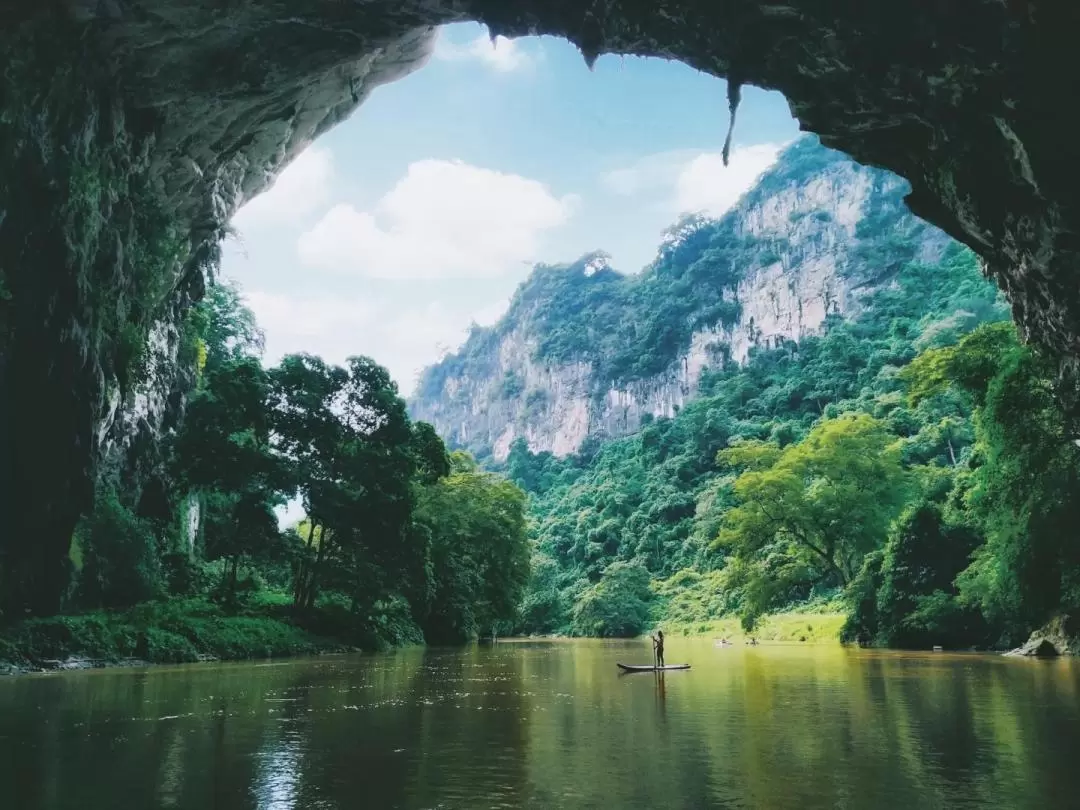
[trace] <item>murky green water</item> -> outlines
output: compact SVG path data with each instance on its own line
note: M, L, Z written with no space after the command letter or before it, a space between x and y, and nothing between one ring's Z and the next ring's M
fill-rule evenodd
M649 646L639 642L528 642L462 650L408 650L393 654L271 664L105 671L0 680L0 806L21 810L189 809L330 810L360 808L771 808L1060 808L1080 806L1080 665L1070 662L1034 662L996 657L857 652L835 647L714 648L708 640L671 639L667 658L694 664L690 672L619 676L614 662L648 662Z

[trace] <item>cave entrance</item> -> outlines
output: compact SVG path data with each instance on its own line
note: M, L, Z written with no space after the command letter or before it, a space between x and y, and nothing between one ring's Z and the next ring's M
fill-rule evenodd
M338 363L351 354L368 354L389 368L406 396L411 393L418 371L464 340L471 323L492 324L535 262L571 262L590 251L606 250L613 268L634 274L653 259L664 232L683 213L719 214L726 210L799 132L780 93L745 89L729 167L720 158L729 122L727 82L674 61L602 55L590 71L576 46L556 37L490 38L487 28L473 23L440 28L431 61L415 73L376 90L352 117L321 137L282 172L273 188L254 198L232 221L239 238L226 244L222 272L241 285L267 336L268 362L290 352L310 351Z
M239 286L266 335L266 362L303 350L340 364L348 355L368 354L390 370L404 395L411 396L420 370L458 347L474 325L494 324L535 262L568 263L600 249L619 272L636 273L653 259L666 231L684 214L719 215L726 211L799 132L781 93L744 89L732 158L725 167L721 155L730 122L726 81L671 60L603 55L589 68L576 45L557 37L492 38L484 25L465 23L441 27L430 61L415 73L376 90L352 116L315 141L280 174L272 187L246 204L233 219L234 237L226 242L221 272ZM286 524L301 515L298 501L281 516Z
M305 143L345 117L377 86L402 78L425 52L435 24L481 19L498 34L549 33L575 42L591 62L603 52L663 56L744 85L776 88L786 95L802 127L863 163L886 168L911 181L910 209L980 252L990 275L1009 294L1022 333L1062 358L1063 371L1075 373L1080 350L1080 286L1076 285L1080 188L1074 181L1076 147L1067 99L1075 96L1075 7L1066 3L853 4L836 0L633 3L562 3L545 0L434 2L161 3L138 0L128 4L16 2L0 30L0 50L10 68L0 79L4 108L0 129L4 158L0 187L0 405L0 503L11 537L38 539L3 545L5 574L22 582L8 609L47 613L61 595L72 528L92 500L98 464L151 422L136 408L133 381L148 349L169 348L168 333L202 292L203 271L214 265L224 228L237 203L264 188L268 174ZM391 252L387 226L363 208L339 211L344 230L369 236L369 260ZM726 102L718 83L716 100L700 106L720 116L702 150L724 141ZM392 216L406 209L391 176L374 193ZM169 392L153 402L181 401L179 365L164 352ZM313 330L328 310L293 313ZM738 133L745 140L755 117L743 106ZM571 184L550 190L565 205ZM526 165L513 173L528 180L536 175ZM400 127L394 141L414 135Z

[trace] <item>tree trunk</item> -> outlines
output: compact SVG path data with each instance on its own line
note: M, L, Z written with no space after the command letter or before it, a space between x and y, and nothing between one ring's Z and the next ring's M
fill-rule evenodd
M327 554L327 550L329 543L324 530L317 555L311 568L310 575L308 579L308 588L305 597L305 607L310 610L314 605L318 590L317 585L318 575L320 574L323 562Z
M307 600L308 581L311 571L311 551L317 524L314 520L309 518L309 530L306 543L304 556L298 561L294 578L294 607L304 607Z
M219 586L223 594L227 593L227 587L229 579L229 565L230 561L229 558L224 558L224 563L222 571L222 578Z

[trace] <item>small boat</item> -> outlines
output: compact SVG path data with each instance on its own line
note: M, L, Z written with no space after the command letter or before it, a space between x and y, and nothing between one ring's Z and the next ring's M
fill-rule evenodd
M617 662L617 666L623 671L628 673L639 672L664 671L675 670L690 670L690 664L676 664L659 667L651 665L628 665Z

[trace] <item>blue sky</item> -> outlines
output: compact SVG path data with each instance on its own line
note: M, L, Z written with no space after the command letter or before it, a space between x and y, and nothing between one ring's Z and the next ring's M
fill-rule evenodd
M663 231L682 212L699 210L719 214L732 204L798 131L782 95L745 89L730 168L723 168L719 157L728 124L725 82L664 60L604 56L590 73L576 47L554 38L500 39L493 48L485 28L470 24L443 28L431 62L401 81L377 89L353 117L322 137L286 169L272 189L245 206L233 221L238 237L227 244L222 273L239 282L267 335L267 362L293 351L312 351L336 363L353 354L368 354L389 368L405 394L411 393L418 370L460 344L470 322L494 323L534 262L571 261L589 250L606 249L618 269L635 273L653 257Z

